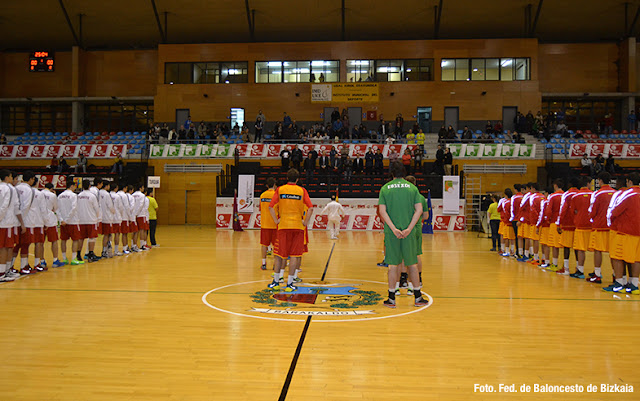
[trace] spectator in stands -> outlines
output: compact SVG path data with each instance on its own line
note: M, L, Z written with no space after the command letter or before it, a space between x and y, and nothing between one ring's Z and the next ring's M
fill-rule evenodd
M526 118L526 122L527 126L526 125L527 130L524 132L532 133L535 120L531 110L529 110L525 118Z
M353 161L353 170L354 174L360 174L363 172L364 168L364 161L360 154L357 154L355 159Z
M280 154L281 158L282 170L284 171L288 171L289 169L289 165L291 157L291 152L290 147L285 147L281 152Z
M501 134L503 131L503 127L502 122L498 120L495 124L493 129L493 133L496 135Z
M69 171L70 167L63 156L61 156L59 160L59 166L57 172L60 173Z
M124 170L124 163L122 157L118 155L110 171L110 173L115 173L119 175L119 176L123 176Z
M602 154L598 154L595 159L596 159L596 162L604 166L605 162L605 160Z
M382 175L383 173L383 156L379 148L378 148L374 156L374 170L376 175Z
M342 117L343 133L344 137L347 138L350 132L350 120L348 114Z
M331 123L335 122L336 120L340 120L341 118L341 117L338 106L337 108L336 106L331 114Z
M306 173L306 177L307 183L310 183L313 174L315 170L315 160L316 159L312 158L311 152L309 152L304 160L304 168Z
M282 139L283 137L283 126L281 122L279 120L276 124L274 128L273 134L275 139Z
M256 122L259 118L260 119L264 125L267 121L266 117L260 109L256 117Z
M451 175L452 171L453 157L449 147L447 147L444 156L444 165L445 175Z
M447 130L447 138L446 136L447 141L453 142L454 141L457 139L456 133L452 125L449 125L448 129Z
M493 133L493 125L490 120L487 120L487 122L485 126L485 132L489 134ZM465 128L467 128L466 126Z
M254 142L260 142L262 138L262 134L264 126L264 123L260 116L258 116L255 123L255 131Z
M349 156L349 150L348 146L343 146L340 151L340 154L342 158Z
M419 146L414 149L413 153L414 167L414 173L421 171L422 167L422 161L424 154L424 149Z
M296 120L293 120L291 125L290 128L290 133L292 138L297 139L299 132L299 128L298 128Z
M398 113L395 120L395 125L394 132L396 136L396 138L400 138L403 132L404 119L403 118L401 113Z
M415 144L415 134L414 134L412 129L409 129L408 133L407 133L405 138L407 144Z
M343 123L341 119L340 119L333 121L332 130L332 134L339 137L341 136L343 131L344 127Z
M55 156L53 156L50 162L49 169L52 172L58 172L59 164L59 159Z
M249 129L245 127L242 132L241 138L243 142L247 143L250 142Z
M222 144L226 143L227 139L223 134L221 131L218 131L216 138L217 145L218 144Z
M513 137L510 130L507 130L504 134L504 138L508 144L513 142Z
M490 143L493 141L489 133L483 132L478 139L477 142L482 143Z
M516 143L526 143L525 139L524 138L519 132L515 131L514 130L513 137L513 142Z
M386 139L385 141L387 145L391 145L395 142L395 138L393 136L389 135Z
M564 121L560 121L556 126L556 133L561 135L563 137L568 138L570 135L568 131L568 129Z
M168 133L165 144L167 143L174 144L176 141L177 134L175 130L173 129L171 129Z
M583 156L582 160L581 158L582 173L585 174L590 174L592 163L587 154L585 153Z
M447 130L445 126L446 125L442 125L439 131L438 136L438 141L441 142L445 140L447 136Z
M87 172L87 160L83 153L80 153L78 158L77 163L74 167L74 172L78 174L78 170L82 170L83 174Z
M389 133L387 126L383 119L383 117L381 114L379 121L380 123L378 129L379 138L379 142L380 142L386 138Z
M321 179L321 185L325 183L326 177L328 175L330 166L330 160L328 156L326 154L324 150L322 150L319 157L319 167L320 171L319 171Z
M473 132L467 127L469 126L465 126L462 134L462 138L461 138L463 143L468 143L473 141ZM491 123L492 122L488 121L487 126L490 130L491 128ZM406 173L409 174L410 176L410 173Z
M200 138L203 139L206 135L206 133L207 129L204 121L201 121L198 127L197 131Z
M292 120L290 116L286 113L288 112L283 112L283 125L285 128L289 128L292 124Z
M627 118L628 122L628 130L631 131L636 129L636 125L637 117L634 110L633 111L632 109Z
M597 158L592 159L592 164L590 167L590 176L595 179L604 169L604 165L600 163L599 163Z
M0 145L6 145L7 143L7 139L5 134L3 132L0 136Z
M295 146L292 151L291 156L290 155L292 168L294 168L299 171L301 171L300 166L303 160L303 155L302 151L297 147L299 146Z
M418 133L416 135L416 140L418 147L422 150L420 151L424 151L424 147L425 141L426 136L422 129L419 129Z
M542 111L538 111L535 117L535 119L539 127L543 125L544 125L544 118L541 112Z
M608 113L607 115L606 113L604 120L604 124L605 134L610 135L613 133L613 129L614 119L612 114Z
M398 161L399 158L400 160L400 156L394 149L390 149L389 156L388 156L390 164L396 161Z
M367 175L371 175L373 172L374 158L374 154L372 150L372 148L369 148L367 152L365 154L365 171Z
M184 121L183 127L185 131L185 132L190 129L190 128L192 124L191 118L190 114L185 122Z
M407 174L411 176L411 169L412 157L410 149L407 148L402 156L402 163L404 167ZM391 157L390 159L390 164L391 162Z
M605 166L605 170L611 174L611 175L615 175L616 173L616 167L614 158L612 154L609 154L608 158L606 160Z
M413 126L412 128L412 132L416 133L419 132L420 128L420 127L417 121L416 121Z
M180 127L177 134L177 143L179 143L184 142L187 138L187 132L185 128L184 127Z

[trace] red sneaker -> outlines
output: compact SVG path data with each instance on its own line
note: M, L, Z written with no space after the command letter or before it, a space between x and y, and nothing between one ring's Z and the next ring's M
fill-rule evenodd
M28 266L26 266L20 270L20 274L23 275L27 275L35 273L35 272L31 267L27 265Z
M152 248L152 247L148 245L144 245L144 248L148 250L151 250Z
M36 271L41 272L47 271L49 269L45 266L41 266L43 265L39 264L34 267L34 268Z
M595 275L591 277L587 277L586 280L587 281L591 283L596 283L601 284L602 282L602 281L601 277Z

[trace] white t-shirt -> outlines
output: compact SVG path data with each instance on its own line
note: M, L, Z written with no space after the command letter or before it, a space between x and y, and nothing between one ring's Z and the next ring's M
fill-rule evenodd
M334 221L340 221L345 214L343 206L336 201L330 201L325 207L320 214L327 214L329 220Z

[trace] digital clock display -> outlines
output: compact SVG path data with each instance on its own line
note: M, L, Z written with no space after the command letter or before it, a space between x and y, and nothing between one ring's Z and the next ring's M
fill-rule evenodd
M54 56L52 52L44 51L35 51L30 53L29 58L29 70L33 72L51 72L55 71Z

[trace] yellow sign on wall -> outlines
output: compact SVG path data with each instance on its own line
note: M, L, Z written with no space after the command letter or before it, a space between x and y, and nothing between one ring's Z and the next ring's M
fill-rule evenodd
M379 98L379 90L378 83L336 83L332 84L313 84L311 90L311 102L355 103L372 102L378 102Z

